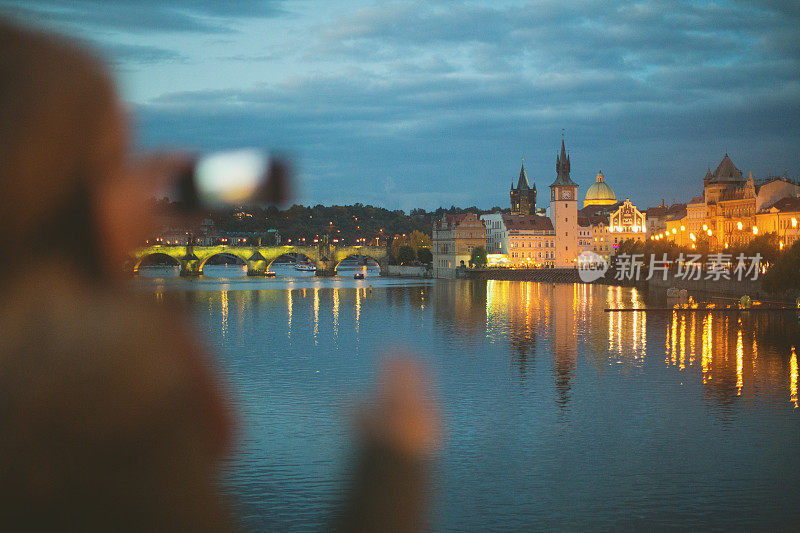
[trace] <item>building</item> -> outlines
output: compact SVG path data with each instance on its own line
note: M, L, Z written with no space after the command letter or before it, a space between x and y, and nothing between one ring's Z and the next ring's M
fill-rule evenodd
M596 176L596 182L589 187L585 196L583 206L584 208L590 205L613 205L617 204L616 197L611 187L605 182L605 178L601 170Z
M553 268L555 264L555 232L550 218L539 215L528 215L493 213L481 216L486 228L487 253L494 255L503 255L506 266L529 268Z
M433 223L432 248L434 277L451 278L455 277L456 268L469 266L472 253L475 247L486 247L486 229L483 221L474 213L454 215L446 215L440 220Z
M590 205L579 210L579 219L587 221L591 231L590 238L590 246L586 248L608 260L616 251L621 243L626 240L633 240L644 241L647 236L647 217L627 198L625 201L616 203L612 205Z
M523 161L518 180L517 187L515 188L512 181L510 193L511 213L515 214L532 215L536 214L536 200L537 194L535 180L532 187L529 183L524 167L524 159Z
M682 217L668 217L663 228L652 228L648 236L656 240L666 238L682 246L694 246L698 240L707 241L710 249L719 250L745 246L755 235L765 232L775 232L782 238L794 241L790 220L796 217L795 202L782 200L800 197L800 187L785 177L770 177L756 181L750 172L746 178L726 153L713 173L708 169L703 180L703 194L695 197L686 205L686 214Z
M666 230L668 220L682 219L686 216L687 208L687 204L683 203L677 203L667 206L662 198L661 205L649 208L645 211L647 230L647 235L654 235Z
M577 201L577 184L570 179L570 160L566 152L563 138L560 155L557 155L556 168L556 179L550 186L550 215L555 231L555 252L554 256L556 268L577 268L577 258L580 253L579 246L579 231Z

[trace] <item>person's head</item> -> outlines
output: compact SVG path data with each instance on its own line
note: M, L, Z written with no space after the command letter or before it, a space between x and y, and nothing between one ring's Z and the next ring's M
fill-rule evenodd
M101 63L70 42L18 27L0 20L0 175L0 247L8 255L3 267L8 271L10 263L24 269L39 264L57 268L62 260L81 267L88 276L120 270L127 251L143 234L145 214L134 212L144 205L147 191L133 181L126 167L129 137L127 118L112 81Z

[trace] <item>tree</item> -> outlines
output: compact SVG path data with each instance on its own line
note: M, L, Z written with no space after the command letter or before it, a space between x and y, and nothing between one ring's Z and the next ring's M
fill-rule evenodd
M768 291L772 293L787 291L797 294L800 289L800 241L796 241L789 249L780 254L762 278L763 287Z
M431 264L433 260L432 252L431 252L430 248L424 247L420 247L417 251L417 257L421 263L427 264Z
M415 260L416 255L413 248L407 245L404 245L399 248L398 255L398 260L401 265L411 263Z
M478 246L473 249L471 255L471 263L478 267L484 267L487 263L487 253L484 247Z

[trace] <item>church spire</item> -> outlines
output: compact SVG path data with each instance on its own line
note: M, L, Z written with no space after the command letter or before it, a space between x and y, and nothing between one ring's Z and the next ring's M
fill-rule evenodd
M557 177L553 185L577 185L570 179L570 158L566 151L563 136L560 154L557 156L556 169Z
M530 185L524 168L524 159L523 161L518 180L517 189L525 190L530 189Z

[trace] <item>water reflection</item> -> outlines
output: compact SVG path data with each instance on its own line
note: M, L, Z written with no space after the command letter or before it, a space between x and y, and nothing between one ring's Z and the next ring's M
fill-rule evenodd
M798 328L793 316L743 315L678 311L649 313L639 310L648 307L647 296L634 289L588 285L561 285L500 281L489 281L484 283L464 282L439 283L433 287L435 324L447 335L456 338L482 333L491 343L506 342L523 381L534 368L537 354L544 353L551 358L557 402L561 407L568 407L580 353L585 353L588 360L601 365L619 365L621 369L643 367L648 353L647 335L649 326L662 330L665 338L663 359L668 367L703 385L710 396L725 404L735 397L770 394L786 388L788 374L789 387L796 389L796 356L793 362L771 349L768 357L759 357L759 336L765 342L788 338L786 333L797 334ZM633 309L629 312L603 312L605 307ZM597 330L598 320L606 321L605 329ZM775 338L775 330L782 328L783 334ZM776 370L776 365L784 365L783 372Z
M179 297L194 306L202 328L220 356L242 414L242 450L232 464L232 493L247 503L246 520L252 530L323 530L341 490L340 481L348 450L342 411L350 393L370 386L376 361L387 345L406 344L423 357L434 374L447 427L447 445L443 453L438 530L480 530L490 523L503 530L521 530L534 523L547 530L642 529L656 522L666 528L711 523L726 525L731 529L775 523L780 531L800 508L797 494L782 488L796 481L799 423L796 344L800 339L800 328L794 315L644 311L652 296L630 288L495 281L404 282L367 289L366 284L314 279L306 281L217 284L186 284ZM178 292L168 284L161 290L167 300ZM605 312L608 307L632 309L627 312Z

